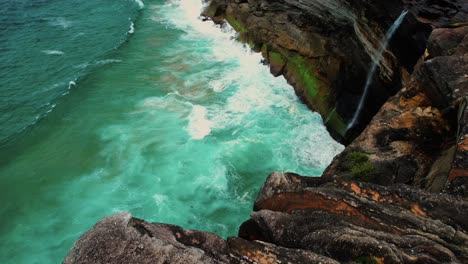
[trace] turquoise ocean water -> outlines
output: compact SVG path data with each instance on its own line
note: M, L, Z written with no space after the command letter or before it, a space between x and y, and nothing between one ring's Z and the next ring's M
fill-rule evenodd
M299 102L292 89L283 78L274 78L261 63L261 57L233 40L235 33L229 28L221 29L198 18L202 5L200 0L165 0L158 1L110 0L92 1L70 0L0 0L0 198L2 202L0 233L0 263L59 263L78 237L102 217L116 212L129 211L135 216L149 221L174 223L184 227L214 232L224 237L236 235L238 225L249 217L255 195L268 174L273 171L291 171L307 175L320 175L332 158L344 148L330 138L318 114L312 112Z

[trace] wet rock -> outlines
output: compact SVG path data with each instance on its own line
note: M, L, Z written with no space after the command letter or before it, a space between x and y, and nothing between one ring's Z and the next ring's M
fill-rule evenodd
M346 124L356 109L364 84L366 75L387 31L405 7L398 1L389 1L379 2L362 0L358 1L335 0L329 1L291 1L287 0L277 1L246 1L212 0L205 13L223 13L224 18L239 32L239 39L260 48L274 76L283 75L294 88L297 95L312 109L320 113L333 136L342 141L352 134L346 134ZM408 16L392 42L381 63L380 73L376 75L370 96L374 100L369 100L361 123L365 124L384 102L400 88L401 72L411 72L414 64L423 52L430 27L419 22L413 16Z
M407 8L412 10L413 13L415 13L418 19L426 23L430 23L437 27L440 27L449 24L455 24L466 20L467 15L468 17L468 2L461 0L403 0Z
M453 28L442 28L434 30L429 40L426 60L422 65L416 76L420 83L424 88L434 105L441 109L452 108L456 108L460 102L468 93L468 78L465 76L468 71L468 58L466 57L468 52L468 22L467 25Z
M460 105L458 117L458 127L456 143L454 147L456 152L453 161L451 169L449 173L447 182L445 187L445 191L452 194L460 195L466 197L468 196L468 128L468 99L466 96Z
M216 235L202 232L186 230L171 225L155 224L150 224L138 219L132 218L129 213L120 213L103 219L81 237L75 244L65 259L64 264L73 263L250 263L243 260L238 256L231 256L224 241Z
M67 264L76 263L199 263L283 263L290 260L296 263L315 263L334 264L339 262L306 250L285 248L262 242L252 242L239 238L232 238L226 241L211 233L183 229L177 226L147 222L134 218L128 213L121 213L104 218L100 221L77 241L65 259L63 263Z
M457 157L463 157L465 152L459 150L463 145L465 121L462 112L457 119L457 109L464 109L461 103L468 93L468 79L465 74L468 70L468 64L465 57L468 51L468 25L459 27L441 28L434 30L430 38L425 58L420 63L412 76L408 85L385 103L362 134L352 142L342 154L335 158L331 165L324 173L324 177L359 180L384 185L391 185L397 183L403 183L426 189L435 192L439 192L445 189L448 182L460 175L466 175L466 165L457 161L456 169L452 169L454 160L463 160L467 158L455 158L455 152L458 148ZM460 177L453 186L463 195L465 187L465 177Z
M267 264L284 263L311 263L334 264L340 263L339 262L327 257L325 257L310 251L277 246L266 242L258 241L250 242L246 240L238 238L230 238L227 240L230 250L255 263Z
M468 241L466 220L468 216L468 204L465 200L448 195L437 195L428 193L402 185L387 187L363 183L343 181L328 182L324 179L316 180L292 174L272 173L263 186L255 203L255 212L248 221L243 224L240 230L240 236L247 239L258 239L279 245L308 250L342 261L354 261L361 258L370 258L380 263L465 263L468 259L466 245Z

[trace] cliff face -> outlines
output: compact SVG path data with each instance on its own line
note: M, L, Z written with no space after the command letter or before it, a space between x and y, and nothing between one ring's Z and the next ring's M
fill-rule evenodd
M435 192L447 191L466 195L466 190L460 187L465 184L464 176L468 175L466 160L466 97L468 93L468 80L465 75L468 71L467 57L468 24L461 24L446 28L435 29L431 35L426 55L417 66L408 84L400 91L386 102L361 135L349 145L345 151L336 158L324 174L324 177L351 179L389 185L396 183L404 183Z
M215 235L165 224L147 223L124 213L105 218L78 240L63 263L372 263L468 263L468 208L466 180L468 176L468 3L442 0L412 1L341 1L254 1L227 1L213 0L204 14L221 24L224 18L240 32L240 38L262 51L274 75L283 74L304 100L327 117L329 127L338 134L344 126L355 103L365 70L380 38L404 6L412 11L386 52L373 88L388 91L382 100L404 79L404 86L386 101L374 117L371 110L380 106L372 94L365 111L372 119L363 132L334 160L320 178L304 177L290 173L272 173L262 187L254 204L254 213L240 228L238 237L224 240ZM433 29L426 43L427 29L430 24ZM366 122L364 115L361 124Z
M346 126L355 113L364 88L367 74L371 67L372 60L377 60L377 51L381 46L387 31L404 9L404 4L397 1L349 1L343 0L309 1L245 1L213 0L204 14L218 21L225 19L240 33L239 38L262 52L274 75L283 75L294 88L299 97L310 107L321 114L332 135L343 141L353 138L364 126L386 100L400 89L402 77L407 76L420 56L424 52L426 39L430 31L430 26L420 22L412 15L406 17L384 54L378 71L375 75L362 113L355 128L348 132Z

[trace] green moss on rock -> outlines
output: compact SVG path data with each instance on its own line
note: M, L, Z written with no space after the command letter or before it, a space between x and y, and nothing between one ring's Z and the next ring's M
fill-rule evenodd
M272 51L269 52L269 57L270 63L275 64L284 64L286 63L285 59L280 53Z
M236 31L242 34L244 34L248 32L247 28L245 28L245 26L231 15L226 15L225 19Z
M205 16L212 18L216 16L216 13L218 9L218 6L210 4L203 12L202 14Z
M283 67L287 67L288 74L294 81L296 86L301 87L304 91L304 95L306 99L315 110L319 112L326 121L326 125L334 132L344 138L346 131L346 125L342 117L337 112L333 110L335 106L329 99L330 88L319 80L314 66L311 61L296 53L282 52L275 51L270 49L267 44L257 43L249 37L249 31L244 25L231 14L226 14L225 19L239 34L237 40L241 42L246 43L253 49L262 53L267 62L274 66L272 72L276 76L281 74Z
M357 263L366 264L378 264L380 263L376 257L370 256L362 256L355 259L356 264Z
M293 76L299 86L301 86L304 90L304 95L314 108L315 110L319 112L326 121L326 125L332 128L332 130L344 138L346 131L346 125L342 117L334 110L334 106L329 97L330 91L328 86L320 81L315 70L314 65L312 65L310 61L299 55L295 55L286 58L288 65L288 73Z
M346 130L346 124L345 122L339 114L337 112L335 107L333 110L324 121L324 124L333 128L339 134L344 137Z
M375 172L375 168L373 164L369 160L368 154L363 152L353 151L352 152L347 153L343 163L343 167L347 170L350 171L353 176L357 179L364 181L370 181L374 172Z
M317 78L313 73L313 65L308 64L303 57L299 55L296 55L288 58L289 67L289 71L292 71L300 81L302 84L307 96L313 99L317 100L318 91L320 84Z

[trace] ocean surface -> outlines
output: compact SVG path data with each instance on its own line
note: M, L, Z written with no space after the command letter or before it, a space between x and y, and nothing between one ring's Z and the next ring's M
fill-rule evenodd
M269 173L273 171L290 171L306 175L319 175L343 147L331 138L322 123L321 117L299 102L292 89L282 77L274 78L261 62L263 58L235 40L235 33L229 26L222 29L200 19L201 0L109 0L93 1L71 0L0 0L0 199L2 203L0 210L0 263L60 263L78 237L104 216L128 210L136 217L155 222L167 222L189 228L214 232L224 237L236 235L238 226L249 217L256 194Z

